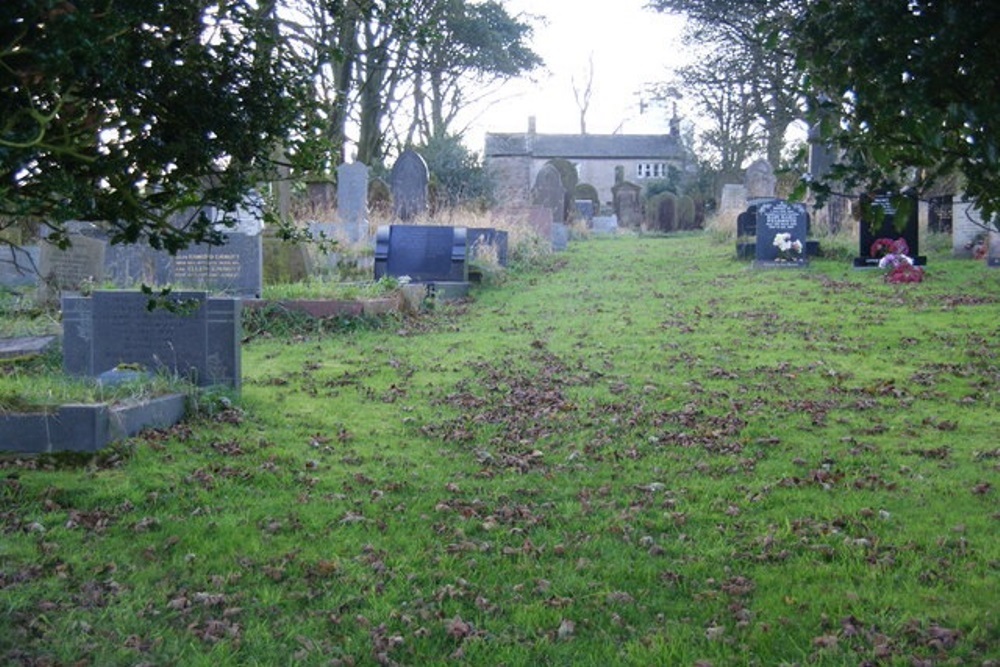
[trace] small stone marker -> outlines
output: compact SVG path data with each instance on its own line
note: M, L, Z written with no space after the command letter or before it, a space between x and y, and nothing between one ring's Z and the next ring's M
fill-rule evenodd
M160 307L149 311L149 296L136 292L97 291L90 297L64 296L62 301L64 334L63 347L64 370L70 375L95 377L122 364L136 364L149 371L175 374L189 379L199 386L226 385L239 390L241 383L241 352L240 347L241 301L235 298L207 297L206 292L177 292L168 298L179 305L178 313Z
M569 228L567 224L563 223L552 223L552 247L554 251L559 252L565 251L568 247L569 235Z
M756 258L755 265L761 267L804 267L807 263L806 238L808 227L808 215L805 205L781 200L770 200L757 205L756 238Z
M877 193L868 197L872 210L878 209L882 211L881 225L873 229L875 222L870 219L862 219L859 224L859 256L854 259L854 266L858 268L877 267L880 257L872 257L871 250L876 240L886 238L893 240L903 238L909 249L908 255L916 265L926 265L926 257L919 255L919 229L917 200L910 197L908 216L900 225L897 220L897 211L888 193Z
M467 282L467 267L466 263L467 243L466 227L419 225L391 225L379 227L376 240L374 276L376 280L384 276L400 277L407 276L414 282L426 283L443 282Z
M394 211L396 217L405 222L423 214L427 212L429 174L427 165L423 158L416 152L408 149L403 152L396 161L391 171L391 187Z

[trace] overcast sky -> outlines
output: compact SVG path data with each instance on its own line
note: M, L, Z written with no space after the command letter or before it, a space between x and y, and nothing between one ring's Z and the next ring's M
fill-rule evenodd
M579 109L574 98L573 80L582 92L587 80L590 56L593 55L593 89L587 119L587 132L593 134L667 132L670 111L652 107L640 114L640 91L646 83L669 79L671 66L683 61L683 50L680 44L682 19L643 9L646 0L506 0L505 4L511 14L543 15L548 23L534 22L533 48L545 61L546 69L535 74L535 82L525 81L512 82L502 90L504 99L494 102L474 123L467 135L468 146L479 153L482 149L482 137L485 132L521 132L526 130L529 116L534 116L540 133L579 133Z

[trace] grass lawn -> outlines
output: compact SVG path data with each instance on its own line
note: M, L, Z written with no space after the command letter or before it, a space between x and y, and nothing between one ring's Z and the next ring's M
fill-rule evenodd
M225 410L172 430L135 439L83 467L54 459L6 460L0 473L0 663L19 665L762 665L1000 665L1000 317L1000 271L933 254L923 284L885 285L877 273L851 270L847 261L818 260L805 270L754 271L705 234L579 241L547 267L478 291L473 302L380 327L256 337L244 347L242 410Z

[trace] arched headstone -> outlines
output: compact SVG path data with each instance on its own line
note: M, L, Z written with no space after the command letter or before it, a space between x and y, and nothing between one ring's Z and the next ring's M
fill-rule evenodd
M395 216L403 221L408 221L427 212L429 171L426 162L417 152L408 149L403 152L396 161L391 171L391 186Z

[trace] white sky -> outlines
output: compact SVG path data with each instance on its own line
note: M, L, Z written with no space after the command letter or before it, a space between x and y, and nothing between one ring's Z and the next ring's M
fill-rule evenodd
M647 83L667 80L671 75L671 66L683 62L683 49L680 42L683 19L644 9L647 0L506 0L505 5L514 17L521 13L547 17L547 24L536 21L532 48L545 62L545 68L534 73L534 81L514 81L503 88L499 98L476 118L466 135L466 142L472 150L482 153L484 132L526 132L529 116L536 116L537 131L541 133L576 133L580 132L579 109L573 95L573 80L581 92L587 83L589 59L593 53L593 91L587 116L587 132L592 134L627 133L658 133L667 131L670 109L650 106L640 115L640 92Z

